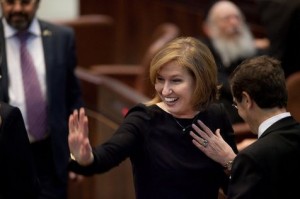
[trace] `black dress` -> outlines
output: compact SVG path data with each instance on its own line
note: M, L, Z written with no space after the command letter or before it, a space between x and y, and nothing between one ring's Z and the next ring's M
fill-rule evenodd
M192 139L189 133L191 123L199 119L203 121L214 132L217 128L221 128L221 133L223 137L233 148L237 152L232 128L223 106L215 104L210 107L207 111L201 112L192 119L176 119L170 114L164 111L155 105L149 106L139 104L130 110L120 127L108 142L95 148L93 152L95 157L94 163L87 167L81 167L75 162L70 163L71 169L82 174L89 175L96 173L102 173L112 168L128 157L130 158L132 164L136 196L137 199L155 199L159 198L170 199L218 199L218 191L221 186L226 186L228 178L224 172L223 167L209 158L192 144ZM188 128L184 133L182 130L182 126Z

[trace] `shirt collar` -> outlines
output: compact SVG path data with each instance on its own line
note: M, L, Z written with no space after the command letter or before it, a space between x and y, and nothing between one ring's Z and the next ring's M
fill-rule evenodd
M4 28L4 32L5 38L9 38L15 36L15 35L17 32L17 30L10 26L7 22L5 18L2 18L2 20ZM34 18L28 29L28 33L29 31L32 35L39 36L41 35L41 32L39 24L37 18Z
M286 113L281 113L270 118L269 118L260 124L259 128L258 129L258 138L264 133L267 128L268 128L273 124L279 120L280 120L286 117L291 116L290 112L284 112Z

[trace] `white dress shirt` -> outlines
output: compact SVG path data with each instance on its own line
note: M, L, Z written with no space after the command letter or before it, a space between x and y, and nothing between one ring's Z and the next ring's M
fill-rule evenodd
M279 120L289 116L291 116L290 112L284 112L286 113L282 113L274 116L266 120L262 123L260 125L258 129L258 138L264 133L267 128L268 128L273 124Z
M9 87L8 89L10 104L20 108L23 116L26 127L27 129L27 120L25 100L24 91L23 87L22 74L20 60L20 44L19 40L15 35L17 31L8 25L6 20L3 17L4 34L6 42L7 67L8 69ZM27 47L30 53L34 63L37 72L43 95L45 96L46 92L46 81L45 64L44 53L41 36L41 30L37 19L34 19L29 27L28 31L32 34L27 41ZM30 142L34 139L29 135Z

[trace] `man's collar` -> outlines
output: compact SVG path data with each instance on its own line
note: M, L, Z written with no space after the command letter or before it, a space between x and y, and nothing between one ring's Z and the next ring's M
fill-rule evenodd
M267 128L268 128L273 124L279 120L289 116L291 116L290 112L285 112L280 114L279 114L272 117L266 120L260 124L258 131L258 138L264 133Z

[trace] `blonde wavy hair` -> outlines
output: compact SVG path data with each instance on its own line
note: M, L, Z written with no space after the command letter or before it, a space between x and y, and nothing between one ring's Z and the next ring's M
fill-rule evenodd
M190 73L194 80L195 84L195 88L192 100L192 106L197 110L205 109L214 101L218 98L219 90L220 86L218 85L217 74L218 73L216 64L213 56L211 52L207 46L197 39L192 37L180 37L171 41L164 46L153 58L150 65L150 69L149 74L152 85L155 86L157 75L160 69L165 65L170 62L176 62L180 66L186 69ZM161 100L157 92L155 97L145 105L150 105L155 104L161 101Z

